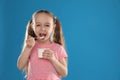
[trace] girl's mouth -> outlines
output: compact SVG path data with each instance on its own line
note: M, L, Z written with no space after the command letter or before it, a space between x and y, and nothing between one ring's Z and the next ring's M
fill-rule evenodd
M46 36L46 34L44 33L40 33L38 39L40 40L44 40Z

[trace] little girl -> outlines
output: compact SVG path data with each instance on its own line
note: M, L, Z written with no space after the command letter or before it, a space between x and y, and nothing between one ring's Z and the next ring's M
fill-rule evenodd
M61 80L62 77L66 76L68 72L67 63L67 54L64 47L64 38L62 32L62 28L60 23L58 19L50 12L46 10L42 10L35 12L32 17L32 18L28 23L26 31L26 35L24 44L22 52L19 57L17 63L18 69L23 70L25 69L27 77L27 80Z

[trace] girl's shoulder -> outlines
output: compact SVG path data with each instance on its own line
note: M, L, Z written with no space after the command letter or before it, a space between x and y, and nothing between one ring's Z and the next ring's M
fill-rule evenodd
M54 42L54 46L58 48L62 48L63 46L59 44Z
M58 50L62 50L65 49L63 46L57 43L54 43L54 47Z

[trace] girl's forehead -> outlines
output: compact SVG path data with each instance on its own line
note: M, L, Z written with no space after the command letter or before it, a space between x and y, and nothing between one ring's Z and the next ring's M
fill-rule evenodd
M41 17L48 18L52 18L53 20L53 16L47 13L38 13L33 17L38 18L43 18Z
M35 15L34 18L35 22L42 22L46 21L49 22L53 21L53 17L49 14L45 13L39 13Z

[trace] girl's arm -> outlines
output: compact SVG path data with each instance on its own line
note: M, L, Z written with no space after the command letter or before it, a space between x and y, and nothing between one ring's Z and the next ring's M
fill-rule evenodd
M21 54L18 59L17 65L18 69L22 70L23 69L25 68L27 64L29 59L30 53L32 49L35 44L35 41L33 37L29 36L28 37L26 41L26 45L25 48L24 48L22 53Z
M29 48L27 45L21 54L18 59L17 65L18 69L23 70L27 64L29 59L30 52L32 48Z
M59 75L63 77L67 75L68 74L67 63L67 59L64 58L58 61L57 59L51 60L51 61L54 66L56 70L59 74Z

